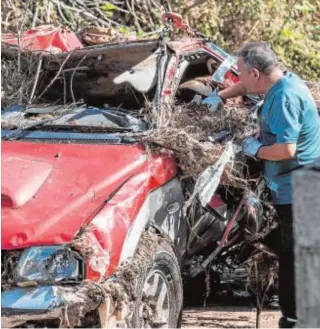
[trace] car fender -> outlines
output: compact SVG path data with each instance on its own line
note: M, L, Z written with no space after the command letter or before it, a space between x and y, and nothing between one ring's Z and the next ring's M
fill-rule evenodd
M86 256L86 278L97 281L101 281L109 276L124 262L128 261L134 254L142 233L148 224L158 225L172 240L176 244L182 247L185 242L186 235L184 226L181 221L182 215L183 195L179 180L176 176L176 166L174 158L160 156L151 159L148 163L139 173L128 179L94 217L88 225L80 230L74 240L74 247Z
M168 237L179 252L178 258L182 258L187 240L187 228L186 223L183 219L183 213L182 209L184 202L184 198L179 178L175 178L151 192L147 197L132 225L128 231L123 245L119 262L120 264L124 263L133 257L141 236L147 225L150 225L156 228L159 232L163 233Z

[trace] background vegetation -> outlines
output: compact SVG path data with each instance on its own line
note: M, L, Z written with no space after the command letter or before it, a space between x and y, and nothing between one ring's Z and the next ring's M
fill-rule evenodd
M284 65L306 79L320 81L320 0L182 0L171 0L172 9L183 15L184 19L193 27L210 36L221 46L231 52L237 50L244 42L262 40L268 42L280 57ZM2 31L17 31L22 25L26 28L45 23L51 23L65 25L78 32L86 26L94 26L114 27L121 33L135 31L139 37L157 35L151 33L160 29L160 14L164 11L160 0L112 0L108 1L98 0L30 0L26 1L14 0L2 0Z

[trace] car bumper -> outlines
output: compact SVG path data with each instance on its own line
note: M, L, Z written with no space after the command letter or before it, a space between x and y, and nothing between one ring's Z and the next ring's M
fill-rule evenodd
M63 305L63 299L55 292L55 288L52 286L43 286L39 287L19 288L13 288L2 292L1 297L1 327L11 327L19 325L27 321L46 319L52 319L59 318Z
M88 290L93 287L85 283L80 285L50 286L52 285L43 286L20 288L11 288L1 292L1 327L11 327L18 326L28 321L37 321L59 319L63 319L64 310L81 305L90 305L90 309L87 310L88 312L97 308L98 308L101 302L101 298L96 298L93 303Z

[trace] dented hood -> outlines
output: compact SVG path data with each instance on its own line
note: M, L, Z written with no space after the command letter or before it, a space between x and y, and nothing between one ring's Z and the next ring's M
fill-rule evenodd
M2 170L1 174L2 220L1 224L2 232L2 249L20 248L37 245L61 244L71 242L72 238L83 224L89 221L102 206L108 197L130 177L138 171L146 161L146 157L143 153L143 149L138 145L46 144L21 142L2 142Z

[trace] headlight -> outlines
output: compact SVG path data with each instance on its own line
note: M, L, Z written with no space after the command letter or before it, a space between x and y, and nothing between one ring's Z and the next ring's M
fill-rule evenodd
M20 258L16 268L16 274L17 280L42 282L41 281L58 282L64 280L79 280L81 272L80 259L77 253L64 246L48 246L44 247L34 247L24 250Z

